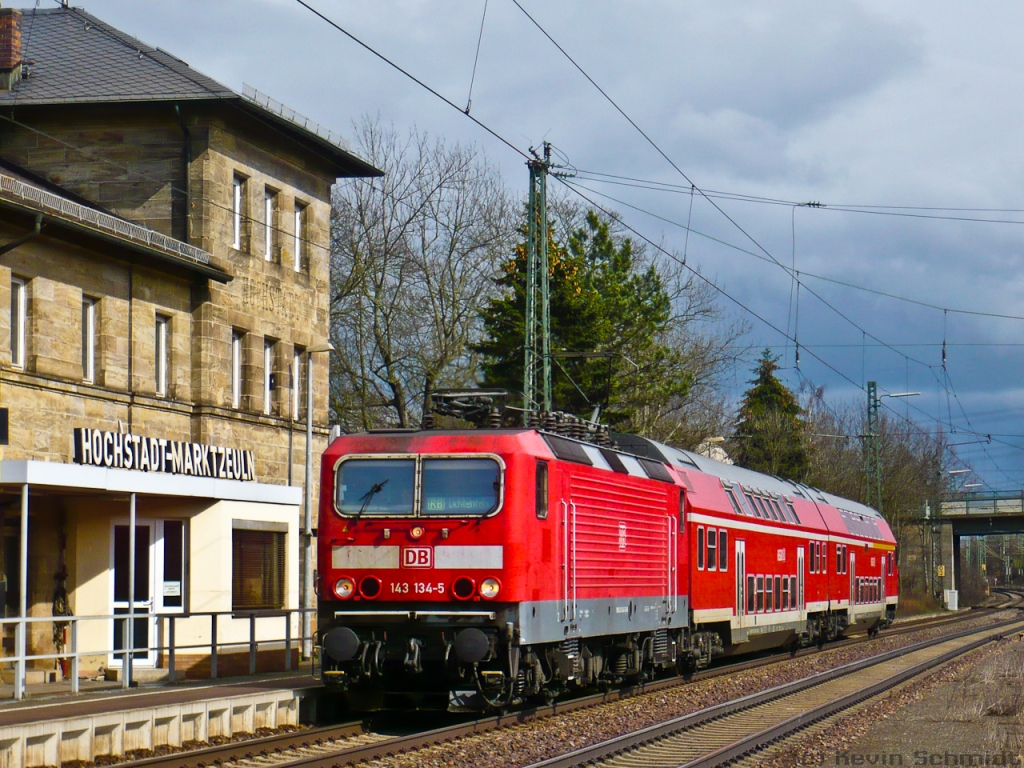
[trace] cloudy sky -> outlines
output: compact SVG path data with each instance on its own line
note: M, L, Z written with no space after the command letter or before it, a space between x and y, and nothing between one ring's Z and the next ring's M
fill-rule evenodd
M745 308L722 295L722 307L751 324L745 343L783 355L787 383L824 385L828 402L864 402L863 381L876 380L882 393L921 392L916 398L883 402L927 429L943 426L976 476L964 479L996 489L1024 488L1024 388L1020 380L1024 321L963 312L1024 317L1024 284L1020 279L1024 226L1024 165L1024 49L1019 42L1024 4L904 2L608 2L519 2L701 190L728 193L711 201L697 195L690 210L690 184L626 121L510 0L488 0L470 112L522 151L547 139L581 172L577 182L648 238L682 254L687 217L692 219L686 258ZM236 90L248 83L329 127L350 133L353 120L367 114L454 140L479 144L514 189L525 189L526 170L515 152L292 0L77 0L75 4L152 45L166 49ZM458 105L467 103L484 0L306 1ZM656 182L663 186L611 183L594 181L597 173ZM798 323L791 274L777 262L801 272ZM750 362L736 368L733 386L742 391ZM802 346L799 372L785 331Z

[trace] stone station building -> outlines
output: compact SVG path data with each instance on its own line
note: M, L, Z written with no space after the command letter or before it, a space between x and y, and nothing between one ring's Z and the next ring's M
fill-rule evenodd
M22 604L30 617L111 615L129 612L164 615L135 621L135 642L142 646L167 645L168 615L175 614L177 645L208 645L214 621L219 643L244 643L248 661L249 622L233 611L299 608L299 565L307 364L313 371L314 464L325 446L327 431L327 357L305 352L328 339L330 192L337 178L380 174L348 151L335 136L252 90L239 95L165 52L132 38L78 8L0 10L0 308L0 406L9 416L9 441L0 451L0 603L6 610L2 654L12 655ZM77 624L82 675L119 669L124 620L98 618ZM68 627L41 620L28 624L28 654L56 654L68 640ZM210 648L179 651L176 668L203 671ZM256 634L267 641L284 638L284 619L259 618ZM166 653L136 653L134 669L166 667ZM66 674L69 667L48 659L29 663L38 675ZM136 535L133 548L128 526L134 506ZM298 637L298 620L292 615L291 637Z

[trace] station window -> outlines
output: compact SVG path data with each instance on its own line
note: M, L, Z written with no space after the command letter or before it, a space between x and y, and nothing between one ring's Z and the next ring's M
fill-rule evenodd
M269 187L265 187L264 200L264 259L267 261L273 261L274 231L274 213L276 206L276 192Z
M83 380L89 383L95 382L96 335L96 299L83 295L82 306L82 358Z
M17 368L25 369L26 353L27 295L25 280L18 278L11 278L11 312L10 316L11 342L11 365Z
M296 344L293 349L293 354L291 370L291 385L292 389L291 406L291 420L301 422L304 405L305 385L302 362L306 349Z
M703 526L698 526L697 531L697 566L698 570L704 570L705 540L704 536L705 532Z
M728 534L726 530L720 528L719 533L719 545L718 549L719 559L719 570L723 572L728 571Z
M232 247L236 249L241 249L242 245L243 217L243 209L245 193L245 179L237 174L233 176L232 187Z
M296 272L302 271L303 249L303 242L305 234L306 205L296 201L294 211L294 240L293 267Z
M536 466L535 493L535 501L536 517L539 519L547 519L548 515L548 464L544 461L537 461Z
M764 601L764 576L756 576L756 583L755 593L756 597L756 612L763 612L765 604Z
M286 532L270 530L252 530L235 528L232 533L232 609L279 609L284 608L286 563Z
M272 408L273 391L276 389L276 378L273 371L274 365L276 346L276 341L265 337L264 344L263 367L263 411L265 415L271 414Z
M755 610L755 578L752 574L747 577L747 595L746 599L747 603L747 613L753 613Z
M243 332L239 330L233 330L231 341L231 357L230 361L231 369L231 406L236 409L241 407L242 383L242 350Z
M162 600L164 608L184 608L185 587L184 582L185 570L185 522L181 520L164 520L163 525L163 549Z
M707 571L716 571L717 561L716 547L717 543L717 530L714 528L707 528Z
M163 397L167 395L168 383L169 342L171 318L165 315L157 314L155 318L155 342L154 359L155 391L157 396Z

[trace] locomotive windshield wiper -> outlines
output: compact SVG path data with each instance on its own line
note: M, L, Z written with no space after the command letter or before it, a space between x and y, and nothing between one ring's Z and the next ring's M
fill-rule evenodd
M362 516L371 501L376 494L383 490L384 486L389 482L389 478L382 481L383 482L376 483L372 486L367 493L363 495L360 499L363 502L356 516L357 519Z

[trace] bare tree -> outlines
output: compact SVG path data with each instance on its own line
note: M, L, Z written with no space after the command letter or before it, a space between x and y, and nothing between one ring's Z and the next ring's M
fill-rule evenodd
M414 129L405 137L378 119L365 118L356 127L359 153L385 174L374 180L353 180L336 188L332 210L331 299L331 334L337 352L332 358L331 401L332 417L346 429L365 429L388 425L407 427L417 423L424 390L472 383L475 365L469 346L479 329L478 307L494 289L494 275L511 248L510 236L514 231L510 199L494 167L474 146L448 145Z

